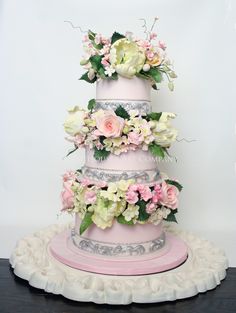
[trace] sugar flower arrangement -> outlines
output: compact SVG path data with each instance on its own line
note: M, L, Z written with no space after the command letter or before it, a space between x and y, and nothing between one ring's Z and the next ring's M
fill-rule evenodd
M117 182L112 182L94 181L80 175L79 171L76 172L67 172L63 177L63 183L64 189L61 194L62 198L63 207L62 211L66 211L70 213L77 213L82 221L80 227L80 234L82 234L89 226L93 224L102 229L111 227L115 219L118 223L130 225L149 223L152 223L157 226L163 219L176 222L175 214L177 213L178 201L178 195L182 187L177 181L166 179L161 182L157 182L146 184L138 184L133 180L121 180Z
M144 21L144 26L146 35L145 39L136 38L130 31L125 34L114 32L111 37L107 38L98 33L89 30L83 40L85 53L83 58L80 63L86 71L81 77L80 79L92 83L100 79L118 79L118 75L128 78L136 76L150 81L153 88L157 90L157 84L161 83L164 77L166 77L168 81L168 86L171 91L174 89L173 79L177 77L173 70L172 65L166 54L166 47L165 43L159 40L157 34L152 31L157 20L157 18L155 18L150 31L147 30L146 21Z
M103 160L108 157L110 153L117 155L132 150L141 149L145 151L149 150L154 156L163 158L168 152L167 150L176 139L177 135L177 130L171 126L170 120L176 117L174 113L164 112L157 113L153 112L145 115L140 115L139 111L135 110L127 111L121 106L114 111L110 110L101 110L95 111L93 108L96 103L95 99L89 100L88 108L91 110L85 110L78 107L69 110L69 114L64 124L65 131L71 136L67 139L74 143L74 148L69 154L81 147L87 146L91 149L94 149L94 157L98 160Z

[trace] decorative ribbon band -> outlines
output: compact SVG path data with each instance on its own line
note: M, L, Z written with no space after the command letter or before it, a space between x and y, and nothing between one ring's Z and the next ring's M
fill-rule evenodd
M150 102L143 100L128 100L130 101L124 100L98 100L100 101L96 101L95 110L103 109L104 110L111 110L115 111L120 105L128 111L133 110L137 110L142 114L146 114L151 112L151 106Z
M153 240L146 242L130 244L106 243L88 239L82 237L77 234L73 228L71 235L74 245L79 249L89 253L102 255L114 257L113 256L119 257L120 256L134 256L147 254L155 252L165 246L165 234L164 232L157 238Z
M90 177L96 180L101 180L109 182L114 182L122 180L134 179L138 182L151 182L160 180L161 178L159 170L157 168L153 169L139 171L131 170L126 171L110 170L106 170L95 168L88 167L84 166L83 168L82 166L82 174L85 176Z

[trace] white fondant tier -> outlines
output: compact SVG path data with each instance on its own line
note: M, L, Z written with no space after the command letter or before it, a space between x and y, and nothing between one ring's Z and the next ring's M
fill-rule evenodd
M151 83L147 80L136 77L130 79L119 76L118 80L101 80L97 82L96 89L96 100L111 100L113 99L118 100L139 100L150 101Z
M158 225L148 224L142 224L128 225L124 225L114 221L112 227L103 230L95 225L91 225L83 234L82 237L86 239L103 242L103 243L124 244L134 244L141 243L154 240L159 237L160 237L163 231L162 222ZM79 234L79 230L81 221L77 213L76 215L75 228L75 232Z

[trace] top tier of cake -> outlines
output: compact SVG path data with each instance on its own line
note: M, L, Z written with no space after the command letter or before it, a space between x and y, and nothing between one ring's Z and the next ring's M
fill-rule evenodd
M97 82L96 91L96 105L95 110L102 109L109 110L107 109L115 110L121 104L127 111L134 110L138 110L142 113L149 113L151 110L150 98L151 90L151 83L147 80L136 77L130 79L119 76L118 80L101 80Z

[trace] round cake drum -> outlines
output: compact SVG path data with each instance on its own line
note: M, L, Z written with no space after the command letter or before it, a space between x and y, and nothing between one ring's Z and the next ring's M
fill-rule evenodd
M187 246L181 239L169 233L166 233L166 245L159 251L148 254L147 256L133 255L129 257L117 258L106 256L97 255L96 253L88 253L76 248L71 238L71 232L67 230L55 236L51 241L49 247L51 254L60 262L74 268L90 272L113 275L138 275L156 273L166 271L174 268L183 263L187 257Z

